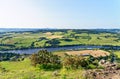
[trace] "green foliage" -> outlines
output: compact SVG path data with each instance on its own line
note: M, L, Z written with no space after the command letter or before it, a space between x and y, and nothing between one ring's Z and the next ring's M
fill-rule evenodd
M27 54L22 54L22 55L14 53L8 53L4 52L6 53L0 53L0 61L20 61L24 60L25 57L27 57Z
M93 64L90 64L86 67L89 69L95 69L97 67Z
M39 67L43 69L57 69L61 68L60 59L60 57L56 55L54 55L50 52L49 52L46 50L40 50L38 53L32 54L30 58L31 60L32 65L35 66L38 64L40 64L40 66Z
M96 66L98 66L99 61L97 59L93 61L92 64Z
M60 69L62 66L59 64L53 64L50 63L46 64L41 64L36 66L40 68L40 69L47 70L53 70Z
M120 58L120 51L114 51L114 54L117 55L117 58Z
M100 60L104 58L105 57L100 57L96 58L92 57L94 56L84 57L80 55L81 56L75 55L76 56L70 55L65 54L65 58L64 56L62 63L63 61L63 66L68 69L77 69L83 67L81 68L89 69L102 68L102 67L98 65L100 64L98 64Z
M67 53L63 59L63 66L68 69L72 69L70 68L75 69L77 69L83 67L87 67L87 66L89 63L87 59L81 56L76 56L78 55L75 56L67 55Z
M46 43L47 43L51 45L52 46L58 46L60 43L59 39L52 39L45 42Z
M111 63L115 62L116 59L118 59L118 56L112 52L112 54L111 52L109 58Z
M35 66L40 63L38 62L40 61L37 54L32 54L30 58L31 59L31 63L34 67Z
M102 66L98 66L97 69L104 69L104 67Z
M114 54L116 58L116 62L119 63L120 63L120 51L114 51Z

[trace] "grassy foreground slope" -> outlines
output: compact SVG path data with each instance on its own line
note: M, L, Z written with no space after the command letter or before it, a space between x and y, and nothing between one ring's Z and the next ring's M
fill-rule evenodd
M120 59L120 51L115 51L115 53Z
M67 70L63 68L64 69L57 70L59 74L58 76L54 76L53 73L56 71L47 71L41 70L32 66L29 59L27 58L23 61L14 62L16 61L13 62L12 60L11 62L7 61L0 62L1 67L0 70L0 79L66 79L64 78L71 79L76 79L74 78L83 79L85 78L82 78L84 72L85 71L80 69L76 70L71 70L67 71ZM2 69L3 68L5 69Z
M78 68L80 69L72 69L66 70L68 69L63 68L56 70L44 70L37 67L32 66L31 63L30 59L29 58L25 58L25 60L21 61L1 61L0 64L0 79L87 79L85 78L84 77L84 76L86 72L86 70L81 68L82 69ZM69 51L55 51L57 52L52 52L56 55L63 56L64 53ZM119 54L120 52L118 51L113 52L119 57L117 58L120 58L120 54ZM54 73L57 73L57 75L54 75Z

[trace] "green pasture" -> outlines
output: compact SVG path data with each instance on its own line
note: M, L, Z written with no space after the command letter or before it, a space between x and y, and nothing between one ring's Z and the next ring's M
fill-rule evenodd
M47 34L48 32L50 33L49 31L44 33L42 32L33 33L31 32L15 33L7 33L3 34L1 38L0 39L0 44L4 44L8 45L6 44L14 45L15 47L4 46L0 46L0 48L7 49L12 49L10 48L14 49L23 48L28 48L33 47L31 48L38 47L52 46L52 44L45 43L47 42L45 41L49 41L53 39L57 39L59 42L59 44L57 44L58 46L73 45L77 45L81 44L88 45L107 45L120 46L120 35L116 33L117 34L107 33L95 33L97 34L93 33L89 33L85 32L81 33L76 33L71 30L69 30L65 32L61 32L57 31L59 32L56 31L51 33L52 34ZM62 38L53 38L56 36L62 36ZM72 41L66 41L63 39L68 39ZM40 40L42 37L43 39L43 37L47 39Z
M73 79L77 78L84 79L83 74L84 74L84 70L83 69L73 70L67 70L63 68L59 70L56 70L58 74L57 76L56 76L52 74L56 71L47 71L41 70L38 68L31 65L30 60L31 59L27 58L23 61L16 61L18 62L13 61L9 62L11 61L4 61L0 62L0 79ZM2 69L3 67L4 69L4 70Z

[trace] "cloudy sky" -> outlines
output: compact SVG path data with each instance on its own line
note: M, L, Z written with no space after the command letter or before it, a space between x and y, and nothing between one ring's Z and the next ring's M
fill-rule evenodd
M93 28L120 28L120 0L0 0L0 28L77 28L81 29L86 28L88 29Z

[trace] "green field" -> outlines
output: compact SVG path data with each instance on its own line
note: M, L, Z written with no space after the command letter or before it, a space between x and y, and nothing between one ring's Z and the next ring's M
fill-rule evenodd
M115 51L115 53L120 59L120 51Z
M66 77L68 79L73 79L77 78L83 79L85 78L82 78L82 76L84 72L85 71L81 69L73 70L67 70L63 68L59 70L55 70L57 71L59 75L58 76L54 76L53 73L56 71L47 71L41 70L36 67L32 66L29 59L27 57L24 61L18 62L13 62L15 61L11 62L7 61L0 62L0 66L4 68L5 68L5 70L1 69L0 70L0 79L66 79L63 77Z
M1 34L0 43L0 50L15 49L33 48L47 47L50 46L58 46L75 45L81 45L79 44L88 45L108 45L119 46L120 44L120 34L116 33L108 33L106 32L94 33L94 31L92 32L79 30L75 31L77 30L66 30L62 32L60 31L55 30L57 31L49 31L41 32L39 31L34 33L32 32L24 32L20 33L10 32Z

